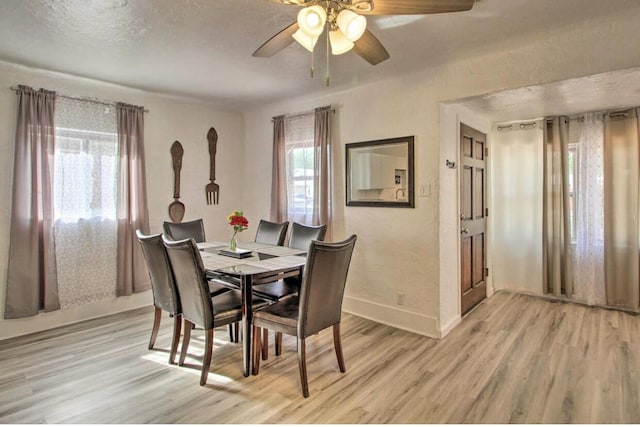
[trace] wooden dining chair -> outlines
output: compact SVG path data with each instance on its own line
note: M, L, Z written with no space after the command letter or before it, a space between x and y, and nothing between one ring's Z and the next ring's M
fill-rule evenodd
M253 316L253 364L255 376L259 373L261 350L261 329L266 328L297 337L298 360L302 393L305 398L309 396L306 363L306 338L328 327L333 327L334 345L340 372L346 371L342 350L340 332L341 310L347 276L351 259L357 236L353 235L342 242L332 243L314 241L310 244L299 296L285 299L255 312Z
M289 223L290 222L276 223L261 219L258 225L255 238L255 242L259 243L283 246Z
M212 297L208 291L208 282L200 253L193 239L188 239L177 241L171 241L164 236L163 240L174 276L176 285L180 298L184 323L184 336L178 365L183 365L187 354L192 330L196 326L201 327L205 332L205 349L201 372L200 385L206 384L212 355L213 345L214 329L221 326L228 325L241 320L242 316L242 297L240 291L232 290ZM255 309L265 306L267 302L256 297L253 302Z
M253 290L256 295L274 302L276 302L284 298L290 297L298 294L301 277L285 279L269 283L254 286ZM289 239L288 246L302 251L307 252L312 241L323 241L327 230L327 225L310 226L301 224L294 222L292 225ZM262 360L268 360L268 329L263 329L263 335ZM275 340L275 352L277 356L281 354L282 333L276 333Z
M163 232L168 239L173 240L181 240L189 238L193 238L198 244L206 241L203 219L197 219L192 221L176 223L167 221L163 222Z
M152 350L155 344L160 324L163 311L168 312L174 318L173 335L169 357L169 363L173 365L181 333L182 315L180 300L165 248L162 239L161 234L147 235L143 234L140 229L135 232L141 245L143 254L149 273L155 310L154 315L154 321L148 348Z

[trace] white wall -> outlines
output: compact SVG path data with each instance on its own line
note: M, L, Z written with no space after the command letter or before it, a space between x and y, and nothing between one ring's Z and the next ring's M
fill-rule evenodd
M335 106L335 176L337 223L334 228L335 239L355 233L359 236L348 283L344 309L389 324L435 337L441 336L458 321L458 281L451 278L459 272L456 259L458 234L440 230L448 211L441 209L440 200L451 210L451 198L457 199L457 182L443 170L441 150L448 154L457 141L441 132L441 119L455 126L463 117L441 116L440 103L504 90L627 68L640 66L640 40L637 36L638 14L614 14L598 19L531 35L523 35L515 43L499 43L499 50L452 59L448 63L395 78L347 88L332 89L313 95L255 107L245 112L244 119L236 113L103 83L0 64L0 199L10 201L14 104L14 95L6 88L22 83L70 94L117 100L146 106L150 111L146 119L146 136L149 196L152 231L158 231L171 199L172 186L169 147L176 138L184 145L182 201L187 205L186 219L205 217L209 237L229 234L223 217L232 209L244 209L250 220L269 217L272 140L271 116L294 113L329 104ZM416 162L416 190L423 184L428 196L416 198L416 209L344 207L344 143L415 134ZM71 313L57 312L22 321L0 321L0 338L28 332L149 303L151 297L145 294L101 304L97 307L86 306ZM215 126L220 136L218 151L218 176L222 191L220 206L205 206L204 187L208 179L206 132L210 126ZM3 307L8 247L0 244L0 303ZM9 204L0 205L0 241L8 242ZM482 129L482 112L475 112L471 118ZM398 292L404 294L404 306L396 304ZM241 240L251 239L250 230L241 235Z
M458 258L443 259L439 258L457 256L458 233L440 229L447 219L439 217L454 210L450 198L457 200L457 181L449 178L449 170L443 170L441 150L447 150L447 155L456 153L457 140L441 133L441 119L453 126L465 118L452 115L441 117L440 103L510 89L640 65L640 39L636 38L638 16L620 15L522 37L519 45L509 44L499 51L482 55L457 58L440 66L382 81L256 107L246 113L246 138L251 147L246 156L247 183L254 183L245 195L245 207L253 215L268 217L271 174L272 116L309 110L314 107L331 104L338 110L335 143L340 154L335 175L338 186L344 186L344 147L346 143L415 134L416 154L416 186L424 185L430 196L416 198L416 209L345 207L343 195L336 200L341 215L343 233L334 237L340 238L355 232L359 236L347 286L344 308L359 315L437 338L447 332L459 320L458 295ZM489 131L481 112L469 112L470 125ZM396 305L397 293L405 294L405 306ZM447 202L447 210L442 211L439 201Z
M242 116L239 112L228 111L192 101L167 97L114 85L0 62L0 200L4 201L0 206L0 313L4 313L8 250L16 97L10 86L22 84L54 90L62 94L125 102L144 106L150 111L145 116L145 144L150 226L152 232L160 232L162 221L168 220L167 206L173 201L173 176L171 166L170 145L178 139L184 147L182 174L181 200L186 206L185 220L204 217L207 235L228 238L231 234L225 218L230 211L241 208L244 183L244 125ZM107 314L152 304L150 291L132 296L108 300L71 309L42 314L31 318L11 320L0 319L0 339L28 333ZM216 127L219 137L217 152L217 182L221 188L220 205L206 206L204 187L209 181L209 169L207 133L211 126Z

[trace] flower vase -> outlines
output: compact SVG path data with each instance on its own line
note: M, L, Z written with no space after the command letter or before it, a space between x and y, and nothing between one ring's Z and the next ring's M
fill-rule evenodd
M237 247L237 232L234 232L231 238L230 243L230 250L234 252L236 251Z

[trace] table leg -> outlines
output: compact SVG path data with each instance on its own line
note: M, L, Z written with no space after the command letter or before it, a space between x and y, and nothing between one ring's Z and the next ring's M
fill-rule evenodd
M242 294L242 325L243 365L243 373L246 378L251 374L252 366L252 315L252 277L249 275L243 275L242 278L241 288Z

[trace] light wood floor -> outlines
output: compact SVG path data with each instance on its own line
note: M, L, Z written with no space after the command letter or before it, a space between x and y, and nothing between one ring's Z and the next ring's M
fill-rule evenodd
M344 314L342 330L347 372L340 375L333 350L330 329L307 340L310 398L302 398L299 388L295 341L285 336L283 356L273 357L273 347L268 361L262 363L259 376L244 378L241 373L241 345L228 343L225 329L218 329L209 381L205 387L198 386L200 357L203 349L202 331L194 331L187 368L167 364L171 322L164 318L157 345L162 349L150 351L146 348L152 321L152 309L145 309L30 336L0 342L0 422L5 423L592 423L640 423L640 317L626 313L565 303L556 303L520 294L499 293L483 303L443 340L431 339Z

